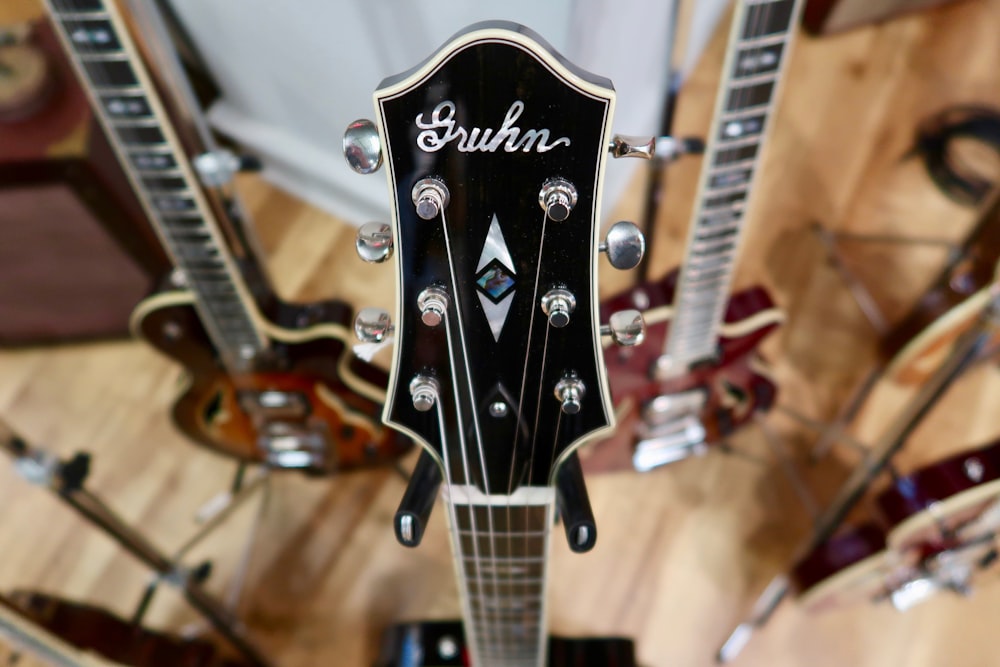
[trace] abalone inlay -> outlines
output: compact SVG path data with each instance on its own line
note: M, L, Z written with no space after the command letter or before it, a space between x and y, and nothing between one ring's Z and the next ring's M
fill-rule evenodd
M477 294L495 340L499 340L512 303L516 285L516 271L512 268L513 261L503 236L498 219L494 213L477 267L476 282L478 289Z

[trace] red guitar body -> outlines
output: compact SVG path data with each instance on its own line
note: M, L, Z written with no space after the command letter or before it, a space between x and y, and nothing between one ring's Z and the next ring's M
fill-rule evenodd
M764 289L756 286L731 296L724 318L717 359L698 366L684 375L663 380L655 380L654 373L669 331L678 272L674 271L661 280L644 284L604 301L601 306L602 322L616 311L633 308L644 312L647 327L645 342L632 348L606 347L605 356L613 399L618 410L619 427L615 436L598 444L586 459L585 467L593 471L633 468L633 449L637 439L645 437L649 420L658 400L668 397L702 395L703 400L696 410L696 415L704 429L703 445L716 444L751 420L755 412L768 410L774 403L777 390L756 350L764 338L781 323L783 316ZM679 451L677 458L682 458L687 454Z

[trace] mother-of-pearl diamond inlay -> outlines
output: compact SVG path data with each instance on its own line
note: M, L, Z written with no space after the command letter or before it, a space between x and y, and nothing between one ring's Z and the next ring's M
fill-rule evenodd
M498 341L511 306L516 286L516 273L512 267L513 262L504 238L497 218L494 213L476 271L476 284L478 288L478 296L495 340Z

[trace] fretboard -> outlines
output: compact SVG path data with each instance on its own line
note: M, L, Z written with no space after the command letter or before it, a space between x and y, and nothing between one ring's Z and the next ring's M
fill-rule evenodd
M548 640L545 614L546 566L550 528L553 519L554 493L551 489L531 488L540 496L539 504L471 504L454 486L450 495L445 489L445 501L449 508L454 551L462 595L465 629L473 663L477 667L544 667Z
M734 20L701 175L699 189L690 227L687 249L674 302L675 310L665 348L671 371L682 374L695 362L713 358L717 353L718 329L723 319L731 287L733 268L740 244L744 220L766 137L792 30L802 0L741 0Z
M159 237L187 286L195 295L198 312L221 358L230 369L242 369L267 345L253 318L252 300L199 183L136 48L112 0L47 0L58 30L88 92L94 108Z

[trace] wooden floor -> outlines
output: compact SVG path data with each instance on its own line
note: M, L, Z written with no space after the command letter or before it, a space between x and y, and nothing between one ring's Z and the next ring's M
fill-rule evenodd
M812 227L960 239L975 215L936 192L917 161L905 158L918 120L953 103L1000 104L1000 1L972 0L837 37L797 40L737 275L737 287L762 282L788 314L787 325L765 345L781 385L781 404L820 419L832 415L871 363L876 337L823 254ZM733 441L741 455L714 454L644 475L617 472L588 480L601 536L593 553L575 556L559 538L553 544L550 615L553 632L569 635L621 634L635 638L643 666L711 665L716 648L770 577L781 570L809 529L809 515L772 458L759 429L752 428ZM401 620L457 617L458 603L441 511L419 550L397 546L389 522L405 486L393 471L379 471L324 480L275 477L254 546L241 612L248 627L279 666L369 666L385 625ZM171 428L166 413L178 386L179 370L138 342L116 342L0 352L0 414L31 440L63 455L84 449L96 455L91 487L169 550L178 547L192 530L195 509L227 486L234 464L189 444ZM735 664L746 667L997 665L995 642L1000 586L989 580L968 600L944 595L902 616L885 607L859 607L812 617L787 602ZM43 490L31 487L0 460L0 588L37 587L131 612L149 576L142 568ZM392 304L391 268L362 265L354 255L352 229L254 178L240 182L277 282L285 294L306 300L340 296L360 306ZM1000 373L984 364L960 382L913 437L899 465L906 467L998 436ZM845 245L841 248L891 320L899 317L945 258L941 248ZM673 167L657 246L653 249L654 273L663 274L679 259L700 164L688 158ZM681 134L705 133L726 40L721 29L682 94L677 123ZM258 511L254 501L188 560L211 557L217 566L208 587L225 595L233 581L245 533ZM877 437L907 395L897 388L881 386L853 432L862 439ZM197 616L167 589L154 601L148 620L159 628L198 630ZM855 461L851 451L841 451L805 472L822 504ZM815 438L777 410L766 419L799 459ZM629 277L608 273L609 292ZM634 196L621 204L622 214L635 211Z

